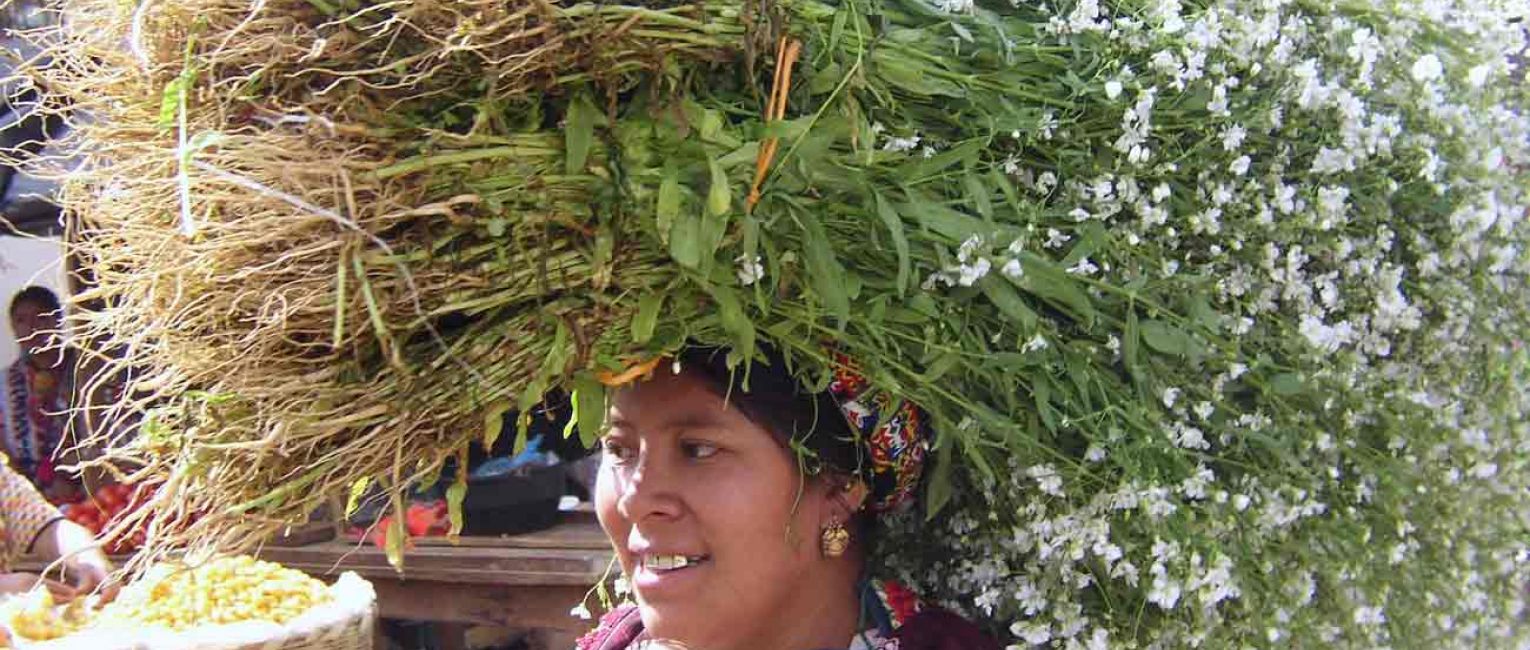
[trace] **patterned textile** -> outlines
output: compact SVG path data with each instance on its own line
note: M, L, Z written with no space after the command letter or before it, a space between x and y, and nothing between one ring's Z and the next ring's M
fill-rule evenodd
M851 427L863 437L870 452L872 493L870 507L873 512L887 512L906 507L914 501L932 438L927 416L914 403L883 393L873 393L867 381L848 357L837 353L835 370L830 389Z
M998 643L983 634L977 627L951 612L923 604L907 589L894 582L871 581L863 584L862 603L865 616L876 626L857 635L849 646L850 650L1000 650ZM635 606L628 605L617 608L603 617L598 627L577 641L577 650L639 650L647 639L638 610Z
M3 427L5 450L15 462L13 466L39 487L46 488L59 478L55 473L53 456L63 439L66 418L59 414L69 407L69 398L72 392L69 369L73 367L72 359L68 355L58 367L40 370L24 358L15 362L6 370L4 381L0 383L0 416L0 423Z
M28 552L39 534L51 523L62 518L62 514L44 499L33 484L10 468L6 458L0 456L0 572L7 572L17 559Z

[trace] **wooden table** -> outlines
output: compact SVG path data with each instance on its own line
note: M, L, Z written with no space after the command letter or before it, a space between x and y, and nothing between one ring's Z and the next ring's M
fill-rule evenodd
M543 629L548 647L570 648L576 636L592 627L593 622L570 616L570 609L582 601L593 585L616 570L609 542L590 513L565 513L564 521L551 529L524 535L497 537L462 537L457 545L438 539L416 540L416 546L405 553L403 571L396 571L374 545L340 539L294 547L266 547L258 556L321 577L333 577L344 571L353 571L370 581L376 589L381 617L440 622L446 630L474 625ZM592 611L599 604L590 601Z
M388 564L384 553L369 543L335 540L297 547L268 547L259 551L259 557L323 577L351 570L372 582L377 589L380 612L383 617L490 625L584 630L591 624L569 616L569 610L580 602L590 588L614 569L609 541L594 521L579 513L570 513L563 522L550 529L525 535L498 537L462 537L458 545L435 539L416 540L416 547L406 552L401 573Z

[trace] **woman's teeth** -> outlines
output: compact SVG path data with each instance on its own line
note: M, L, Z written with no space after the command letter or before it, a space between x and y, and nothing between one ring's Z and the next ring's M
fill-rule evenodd
M681 569L697 565L706 560L706 556L662 555L648 555L643 557L643 567L651 570L664 571Z

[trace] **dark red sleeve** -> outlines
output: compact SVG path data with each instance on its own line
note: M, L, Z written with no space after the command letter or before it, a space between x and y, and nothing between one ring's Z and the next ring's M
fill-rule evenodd
M641 618L636 607L631 605L617 608L603 616L597 628L580 638L576 645L577 650L622 650L629 647L641 634L643 630Z
M893 637L898 640L900 650L1000 650L1001 646L971 623L951 612L937 608L928 608L921 611L894 632Z

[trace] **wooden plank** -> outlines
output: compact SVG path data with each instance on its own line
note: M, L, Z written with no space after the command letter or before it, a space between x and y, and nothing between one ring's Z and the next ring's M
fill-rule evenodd
M379 613L382 617L487 626L548 629L577 633L589 630L594 622L573 617L569 612L588 592L588 587L516 587L492 585L462 585L406 580L373 580L378 595Z
M348 542L333 541L301 547L261 549L259 557L318 575L333 574L349 570L369 579L401 577L408 580L507 585L591 585L604 577L614 556L610 550L535 548L440 547L424 546L405 552L403 574L394 570L381 550Z
M336 537L335 524L327 522L313 522L294 527L284 533L276 535L266 541L267 545L284 547L303 546L331 540Z
M574 549L597 550L607 551L611 549L610 541L598 525L574 523L564 523L543 531L513 536L462 536L456 545L445 538L420 538L413 541L420 547L473 547Z

